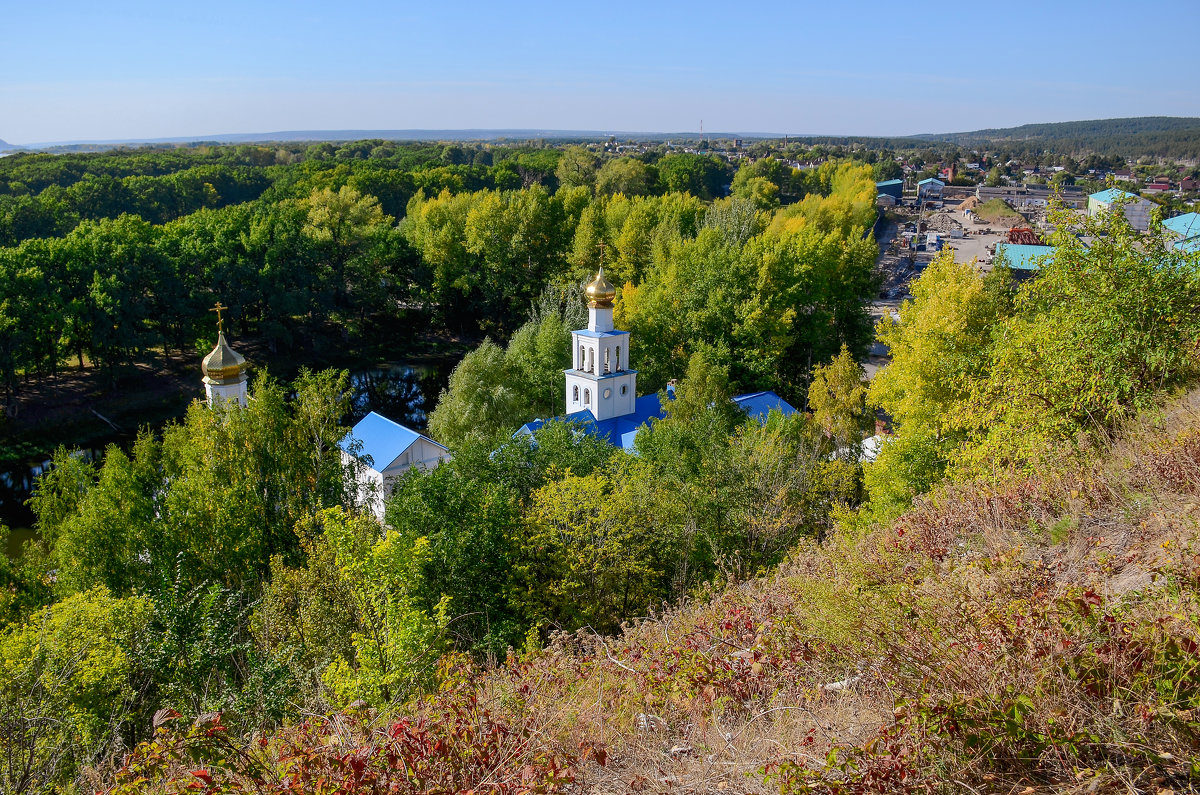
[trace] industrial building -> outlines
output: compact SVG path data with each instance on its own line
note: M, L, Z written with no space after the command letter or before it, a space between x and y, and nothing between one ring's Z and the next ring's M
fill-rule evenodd
M930 177L917 183L917 192L918 200L941 200L945 183L935 178Z
M898 201L902 199L903 187L903 179L893 179L891 180L881 181L876 183L877 195L889 195Z
M1122 204L1124 214L1131 227L1136 230L1144 232L1148 230L1150 221L1150 213L1155 206L1154 203L1130 193L1116 189L1109 189L1089 195L1087 211L1089 217L1093 217L1101 213L1108 212L1116 204Z
M1163 221L1163 227L1173 239L1173 244L1176 249L1189 252L1200 249L1200 214L1191 212Z
M1052 246L997 243L993 264L997 265L1002 262L1015 271L1030 274L1039 270L1041 266L1051 260L1056 251L1056 247Z

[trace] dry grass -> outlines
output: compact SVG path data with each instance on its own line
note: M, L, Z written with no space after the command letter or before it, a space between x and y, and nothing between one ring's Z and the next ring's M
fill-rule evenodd
M1197 700L1198 670L1162 657L1199 640L1197 601L1197 492L1200 488L1200 393L1193 393L1156 418L1134 424L1100 461L992 486L962 483L923 500L896 524L861 539L836 538L823 547L803 547L773 575L653 616L608 639L584 633L559 638L546 650L488 675L486 689L493 702L537 716L550 744L565 749L596 741L609 749L609 764L579 770L582 792L778 792L780 778L765 782L763 772L782 762L807 762L826 788L839 781L846 791L875 791L873 783L851 786L872 763L895 764L884 749L897 726L929 778L906 785L995 791L1030 786L1101 791L1134 781L1135 792L1152 782L1192 786L1199 725L1187 708ZM855 770L825 765L831 748L862 755ZM1157 692L1173 676L1175 692ZM880 775L878 790L896 788Z
M1197 391L1154 418L1138 421L1097 460L994 485L958 484L922 500L899 521L859 539L836 535L824 545L803 545L773 574L656 613L609 638L585 631L557 637L547 648L481 671L461 667L453 677L492 719L523 728L523 759L571 759L574 793L946 792L1152 792L1194 790L1200 786L1200 550L1197 539L1200 493L1200 395ZM417 714L437 715L445 695L413 708Z

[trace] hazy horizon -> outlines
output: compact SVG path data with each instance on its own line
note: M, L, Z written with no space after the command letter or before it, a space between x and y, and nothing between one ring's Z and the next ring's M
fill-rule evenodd
M984 8L929 2L900 7L870 2L848 15L842 8L775 3L743 9L716 3L669 4L636 10L526 3L519 12L479 2L406 8L369 0L333 7L302 0L282 10L259 1L220 0L202 9L132 1L102 6L73 2L51 8L28 3L5 11L10 30L25 31L0 53L0 139L18 145L87 141L199 140L218 136L330 130L567 130L675 133L711 131L814 135L901 136L1050 122L1137 116L1190 116L1200 107L1200 90L1184 78L1195 60L1184 48L1156 47L1164 20L1185 31L1200 21L1200 6L1176 0L1155 4L1155 13L1128 18L1117 3L1064 2L1016 20Z

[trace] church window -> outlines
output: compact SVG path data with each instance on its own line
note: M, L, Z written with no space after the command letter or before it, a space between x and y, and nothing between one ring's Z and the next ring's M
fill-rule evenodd
M615 364L614 371L621 371L621 350L620 346L616 346L615 351Z
M627 394L628 389L627 385L622 385L620 389L620 394L623 396Z
M577 368L581 371L585 369L585 350L583 345L579 345L579 356Z
M579 399L579 388L576 384L573 388L573 402L578 403Z
M588 356L588 363L587 372L591 373L595 373L594 364L594 349L589 348L587 352Z
M611 372L610 367L610 350L606 347L604 354L604 372L607 373Z
M606 399L610 398L612 393L611 389L606 388L603 393L603 397Z
M585 388L584 393L584 405L590 405L590 390Z

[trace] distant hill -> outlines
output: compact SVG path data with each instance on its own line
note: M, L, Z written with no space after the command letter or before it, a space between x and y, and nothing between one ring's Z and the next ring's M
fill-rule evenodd
M968 132L924 134L913 137L928 141L942 141L970 148L997 147L1033 153L1048 150L1063 154L1081 154L1120 155L1125 157L1154 156L1188 159L1200 159L1200 117L1135 117L1024 125L1012 128L985 129Z
M514 129L434 129L369 130L365 129L333 130L301 130L155 138L62 141L31 144L22 148L56 151L92 151L132 145L157 144L232 144L310 141L351 141L375 139L401 141L518 141L546 139L573 141L605 140L614 136L621 139L654 140L682 140L698 138L697 132L678 132L672 133L611 130ZM711 139L750 139L783 137L775 133L733 132L713 132L705 135Z
M2 151L17 148L0 138L0 151Z

